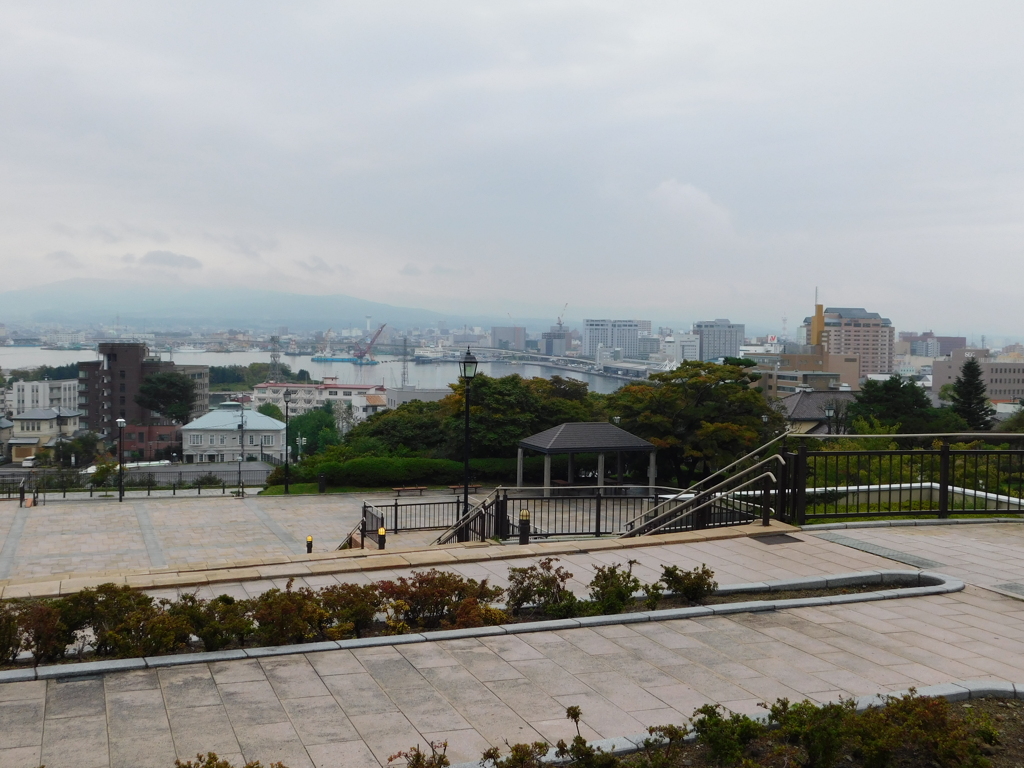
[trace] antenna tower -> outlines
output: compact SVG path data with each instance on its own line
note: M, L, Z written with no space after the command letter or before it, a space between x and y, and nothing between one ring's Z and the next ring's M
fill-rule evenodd
M271 347L271 361L267 376L267 382L271 383L280 381L280 360L281 356L280 349L280 337L275 335L270 337Z
M408 384L408 367L407 346L408 338L403 336L402 368L401 373L401 387L404 391Z

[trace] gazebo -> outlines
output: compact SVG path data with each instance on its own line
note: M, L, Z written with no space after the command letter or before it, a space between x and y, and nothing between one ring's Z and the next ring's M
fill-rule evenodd
M622 454L626 452L649 452L649 484L653 493L656 473L655 446L649 442L630 433L609 422L574 422L563 424L528 437L518 442L517 487L522 487L524 451L529 450L544 454L544 493L549 496L551 485L551 456L555 454L568 454L569 460L568 480L571 485L574 477L573 458L575 454L598 453L598 467L597 486L602 487L605 481L605 455L614 452L617 457L618 483L622 483Z

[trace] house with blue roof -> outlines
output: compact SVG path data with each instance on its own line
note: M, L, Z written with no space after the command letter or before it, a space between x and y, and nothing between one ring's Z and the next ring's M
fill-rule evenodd
M183 458L186 463L203 463L236 462L240 460L257 460L283 462L285 455L285 423L256 411L246 409L242 403L231 401L222 403L215 409L181 427Z

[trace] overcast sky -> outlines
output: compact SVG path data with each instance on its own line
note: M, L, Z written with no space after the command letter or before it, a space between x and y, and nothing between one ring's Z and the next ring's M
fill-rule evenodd
M791 332L812 309L815 285L828 306L862 306L891 317L898 328L1024 338L1024 4L1017 2L557 2L374 3L128 2L50 3L35 0L0 4L0 277L6 290L72 277L109 275L161 283L228 283L308 293L343 293L432 309L554 318L568 301L570 316L636 316L680 322L723 316L776 331L787 314Z

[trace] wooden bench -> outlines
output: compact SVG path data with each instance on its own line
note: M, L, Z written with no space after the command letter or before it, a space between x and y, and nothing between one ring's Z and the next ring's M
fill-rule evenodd
M412 486L410 487L394 487L391 489L400 496L404 492L409 492L416 491L422 496L424 490L428 488L425 486Z
M454 493L456 495L463 491L466 486L462 484L456 485L450 485L448 486ZM482 486L478 484L470 484L468 487L472 493L476 493Z

